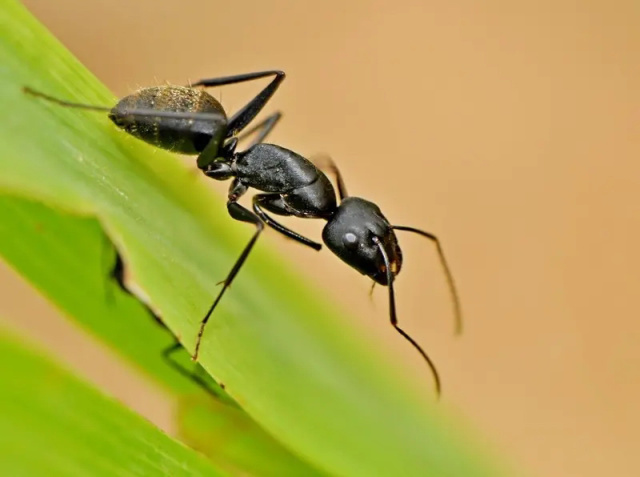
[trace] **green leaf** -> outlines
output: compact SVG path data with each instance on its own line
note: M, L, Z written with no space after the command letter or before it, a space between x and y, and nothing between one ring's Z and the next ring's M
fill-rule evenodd
M0 144L0 190L7 195L28 198L68 212L96 217L123 255L139 284L174 334L192 352L197 327L216 290L216 282L225 277L252 231L247 225L234 223L227 217L223 201L212 196L203 179L184 169L176 159L123 134L101 114L63 108L23 94L21 88L26 85L61 98L99 105L112 105L116 99L15 2L3 0L0 12L0 90L2 133ZM464 439L440 406L393 363L383 345L363 342L360 329L311 288L260 241L210 322L203 341L201 364L226 386L228 392L252 418L290 450L330 474L355 476L386 475L499 475L492 464ZM60 271L60 278L70 289L87 273ZM72 251L75 246L73 237L66 234L57 238ZM144 348L146 337L131 330L131 338ZM59 290L46 289L54 299Z
M10 338L0 329L0 361L5 364L0 368L0 379L4 385L0 397L0 459L3 475L15 477L22 476L124 476L217 476L226 475L201 456L170 438L140 417L99 393L48 360Z
M110 345L144 372L173 392L178 400L178 427L185 441L212 457L218 466L236 475L283 476L313 476L322 474L292 454L263 430L223 392L217 389L221 396L212 402L211 396L205 394L189 379L174 371L161 356L161 351L174 342L172 336L158 325L135 299L125 294L111 281L106 279L111 263L112 250L97 221L93 219L67 215L32 201L0 195L0 209L2 216L0 223L0 252L11 265L17 269L72 317L76 317L82 325ZM184 356L181 364L187 372L190 367L188 357Z

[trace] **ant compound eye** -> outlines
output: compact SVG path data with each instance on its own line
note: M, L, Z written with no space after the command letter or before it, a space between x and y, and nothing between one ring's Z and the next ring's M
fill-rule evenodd
M358 238L355 233L349 232L343 236L343 243L345 247L351 250L353 250L357 249L359 243Z

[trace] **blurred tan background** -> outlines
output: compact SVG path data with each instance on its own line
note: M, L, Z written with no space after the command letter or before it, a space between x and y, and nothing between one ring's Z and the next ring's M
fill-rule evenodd
M419 238L401 236L406 263L397 285L400 318L436 361L444 381L445 398L507 456L532 476L640 476L640 298L640 173L638 124L640 117L640 4L634 1L489 1L287 1L217 2L212 0L156 1L26 0L27 6L119 97L138 87L274 68L284 69L289 76L265 112L281 108L286 116L269 140L305 154L330 153L342 168L350 192L376 201L393 223L420 226L440 236L460 289L466 321L465 336L454 339L451 306L434 250ZM167 428L170 403L142 381L123 372L114 358L73 330L32 290L4 266L0 270L0 315L12 317L17 327L32 331L104 386ZM316 255L271 233L268 241L287 253L328 294L395 344L398 357L418 379L430 379L424 365L387 324L385 291L378 288L372 305L368 297L369 282L325 251ZM213 91L229 111L235 111L263 85L249 84ZM321 223L296 221L296 230L319 235ZM225 194L227 184L211 183L218 193Z

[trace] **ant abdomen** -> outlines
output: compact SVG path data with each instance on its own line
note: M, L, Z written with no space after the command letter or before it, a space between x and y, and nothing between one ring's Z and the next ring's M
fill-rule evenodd
M160 111L179 113L209 113L218 114L222 118L226 119L226 115L222 106L213 96L202 90L187 87L172 85L145 88L123 98L112 108L109 117L117 126L136 137L154 146L183 154L197 154L203 151L211 139L213 135L220 131L221 125L208 119L159 117L151 116L138 116L130 115L129 111L137 110Z

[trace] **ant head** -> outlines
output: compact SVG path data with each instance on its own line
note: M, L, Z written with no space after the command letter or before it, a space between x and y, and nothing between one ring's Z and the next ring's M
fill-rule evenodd
M387 277L384 259L379 247L382 246L387 254L393 275L397 275L400 271L402 263L402 255L394 232L390 224L384 216L377 205L363 199L354 197L348 197L343 200L335 213L323 230L323 239L327 246L331 250L346 263L361 273L370 277L379 284L387 285Z

